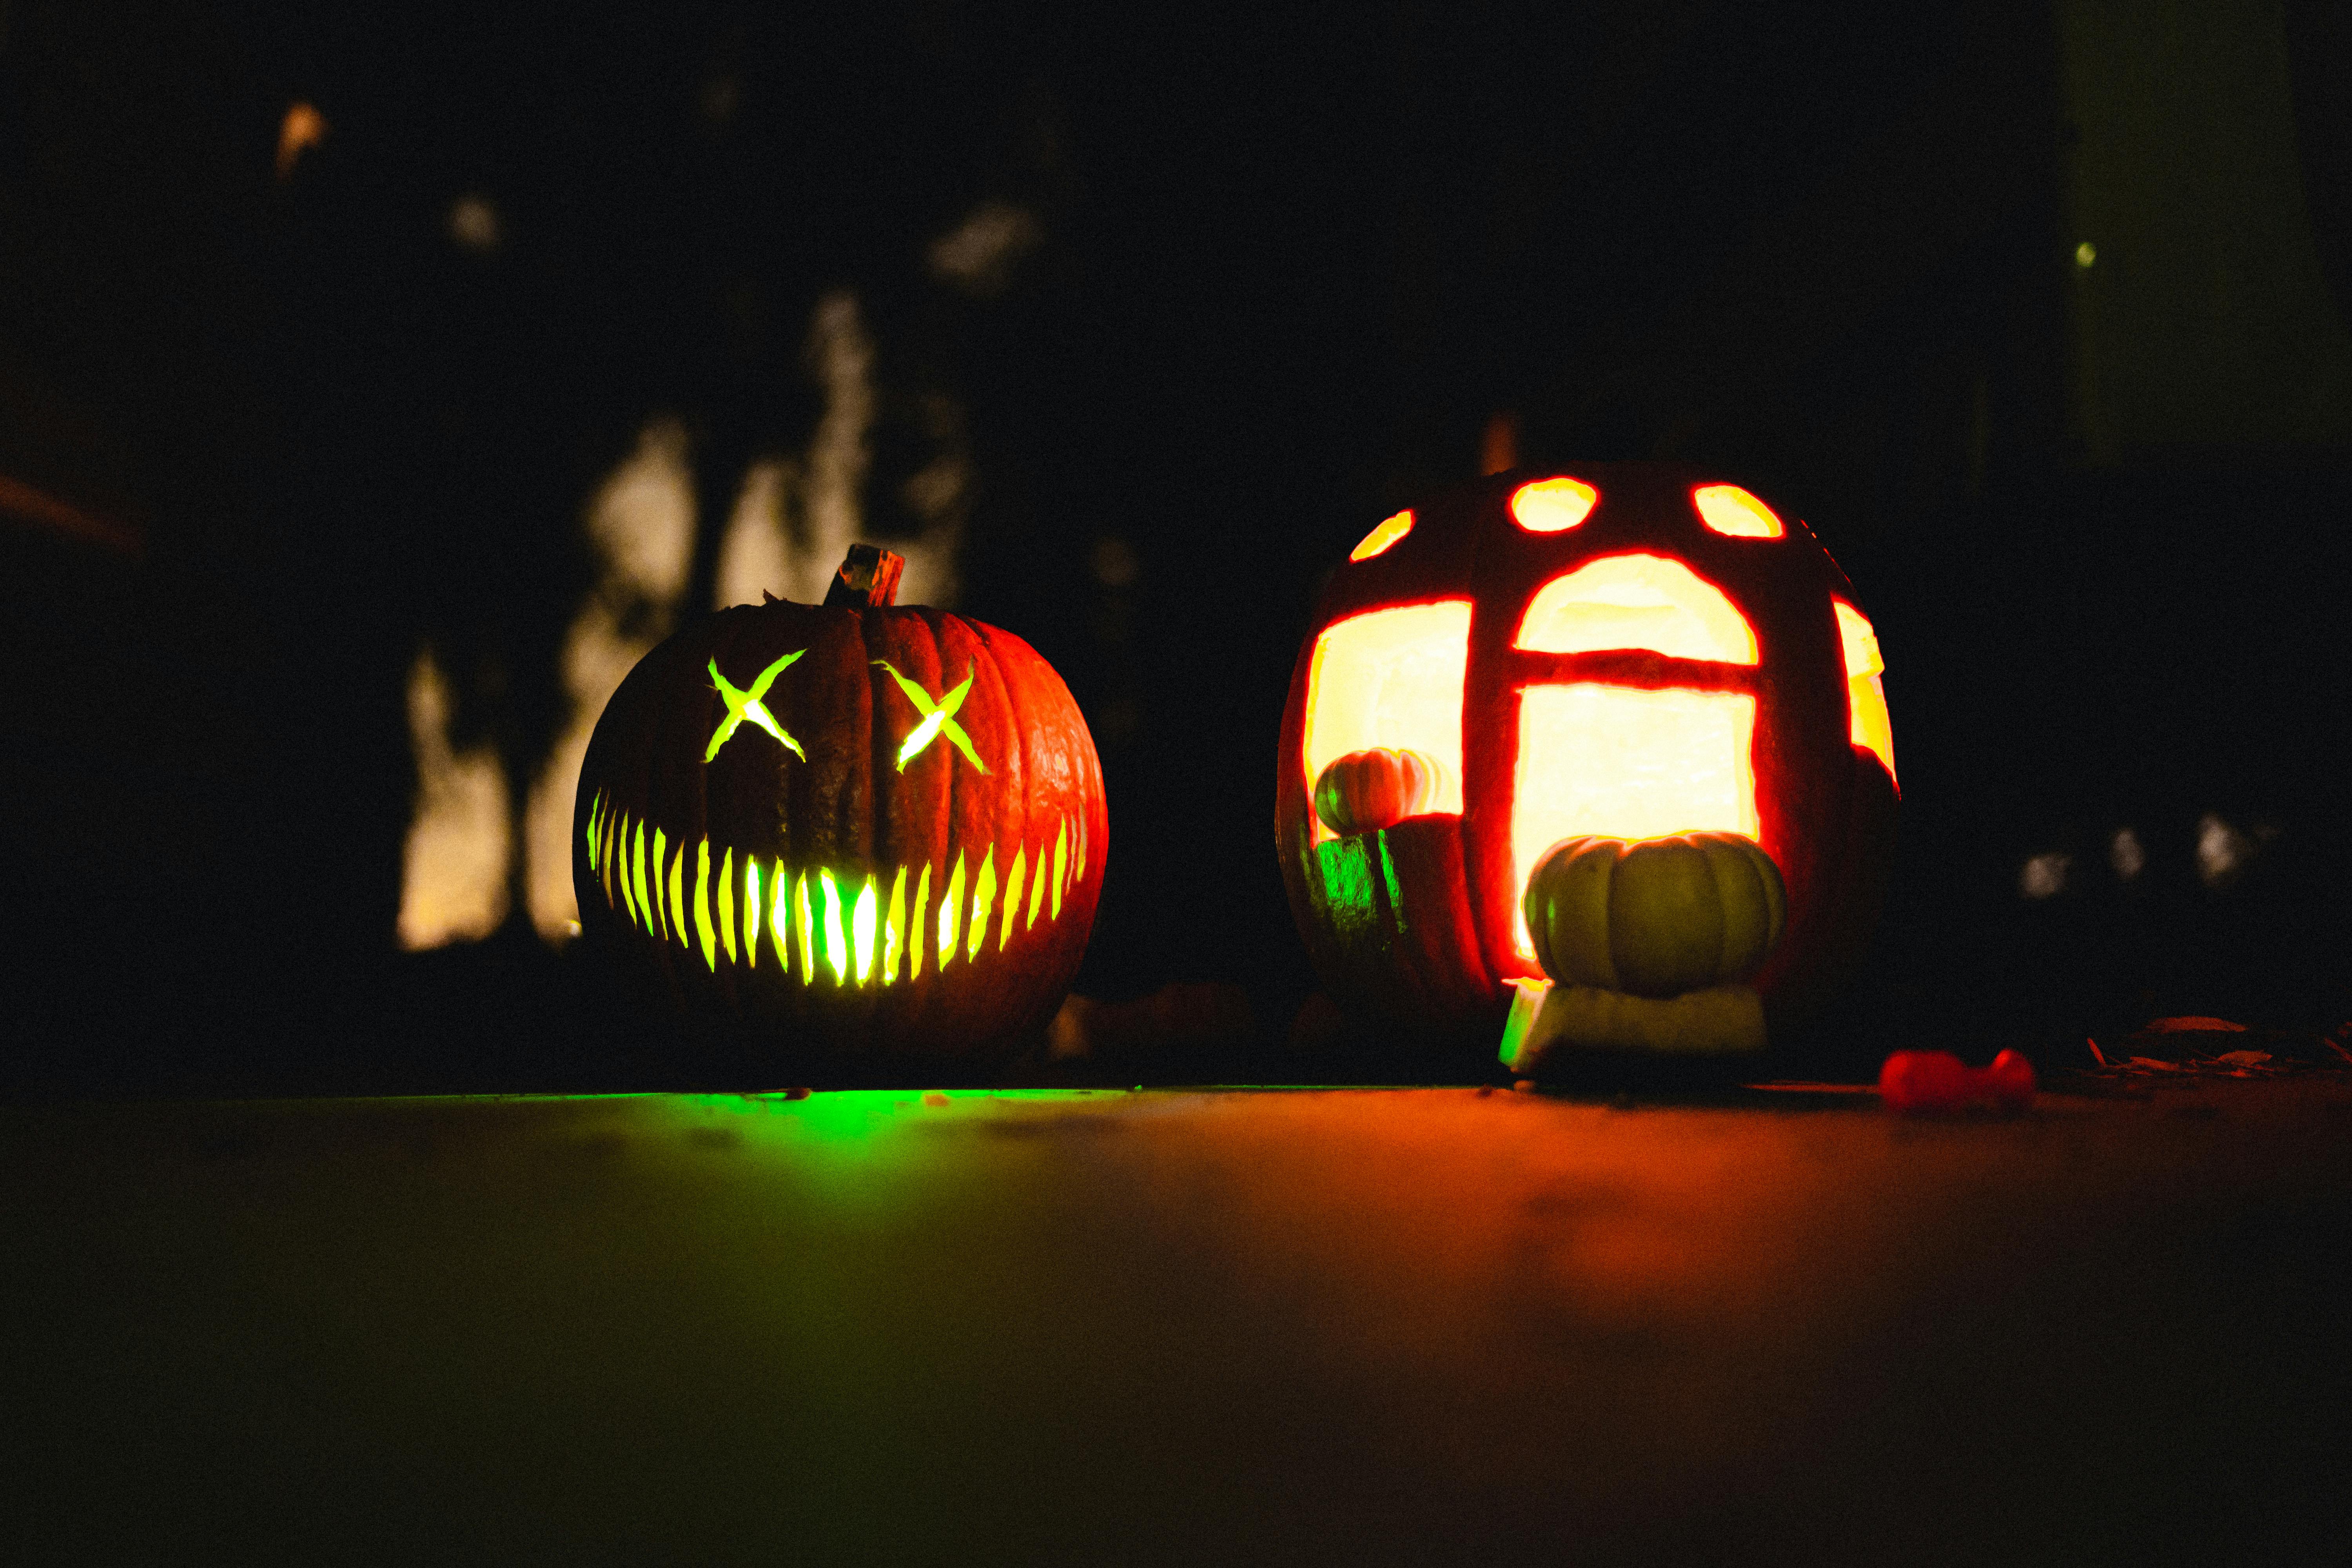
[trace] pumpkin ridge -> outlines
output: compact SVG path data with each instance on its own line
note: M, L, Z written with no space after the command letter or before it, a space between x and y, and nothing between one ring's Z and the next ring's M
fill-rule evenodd
M1010 725L1013 743L1006 748L1008 756L1018 759L1018 787L1008 794L1015 813L1015 866L1030 851L1030 819L1035 805L1036 760L1030 750L1037 735L1025 702L1025 693L1015 695L1016 682L1005 681L1003 720ZM1001 672L1011 646L1000 650L998 638L1010 636L983 624L978 627L982 640ZM1013 905L1019 903L1017 881L1013 900L1007 904L1007 921L999 939L1000 950L1013 929ZM1036 868L1042 878L1044 860L1041 845Z

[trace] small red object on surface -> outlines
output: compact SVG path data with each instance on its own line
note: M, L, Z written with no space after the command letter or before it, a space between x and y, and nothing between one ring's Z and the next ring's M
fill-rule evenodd
M2035 1075L2029 1060L2017 1051L2005 1048L1985 1069L1970 1069L1950 1053L1937 1051L1900 1051L1890 1054L1883 1067L1878 1085L1883 1102L1888 1110L1904 1112L1960 1110L1986 1100L2004 1110L2021 1110L2030 1103L2037 1088Z

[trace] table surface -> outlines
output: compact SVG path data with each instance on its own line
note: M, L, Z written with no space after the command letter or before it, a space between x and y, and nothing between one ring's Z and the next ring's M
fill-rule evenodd
M327 1100L0 1109L0 1395L21 1561L443 1560L675 1562L2188 1561L2346 1560L2352 1081L2316 1076L2043 1098L2017 1119L1897 1120L1866 1092L1757 1091L1674 1104L1446 1089Z

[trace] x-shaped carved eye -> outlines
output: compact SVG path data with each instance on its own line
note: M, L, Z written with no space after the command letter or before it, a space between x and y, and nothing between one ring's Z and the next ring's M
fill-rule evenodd
M973 685L977 661L968 661L968 676L943 699L935 702L920 685L899 672L886 660L877 659L872 663L887 669L924 718L908 736L899 752L897 765L899 772L935 738L943 731L971 763L983 774L991 772L976 754L969 736L953 717Z
M798 742L781 727L761 700L777 677L807 650L803 649L782 656L761 671L747 690L735 689L718 670L714 658L708 667L716 687L727 707L727 713L716 730L705 752L706 764L714 759L723 745L746 721L763 730L805 762L807 755Z

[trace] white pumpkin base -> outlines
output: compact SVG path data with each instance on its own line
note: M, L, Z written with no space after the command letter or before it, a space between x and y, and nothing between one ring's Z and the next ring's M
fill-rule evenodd
M1768 1042L1760 998L1753 989L1741 984L1709 987L1659 1001L1592 986L1523 981L1517 983L1498 1058L1524 1076L1533 1076L1547 1054L1584 1050L1636 1051L1679 1057L1720 1057L1760 1053Z

